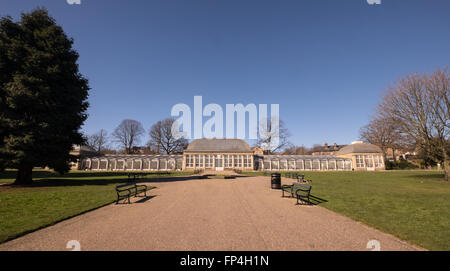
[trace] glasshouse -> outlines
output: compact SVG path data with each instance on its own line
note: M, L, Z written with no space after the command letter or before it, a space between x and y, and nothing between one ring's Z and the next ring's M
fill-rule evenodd
M183 166L183 155L105 155L107 156L92 157L83 159L81 165L81 170L92 170L115 171L131 170L132 171L149 171L172 170L182 170Z
M254 170L265 171L333 171L368 170L380 170L385 169L381 150L374 145L357 142L344 146L333 155L264 155L251 148L245 141L237 139L198 139L191 142L183 154L177 155L108 155L100 156L96 155L80 156L80 160L73 169L85 170L116 171L150 171L191 170L212 170L216 171L231 170L237 170L250 171Z
M267 171L278 170L345 170L352 170L352 160L350 159L333 156L314 156L286 155L266 155L261 158L259 162L258 169Z

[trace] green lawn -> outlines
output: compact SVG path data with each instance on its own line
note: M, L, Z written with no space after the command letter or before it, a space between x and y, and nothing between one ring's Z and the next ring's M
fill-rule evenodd
M423 247L432 250L450 250L450 183L443 182L443 174L435 171L387 171L385 172L305 172L306 178L313 180L312 196L327 200L319 205L329 209ZM0 243L25 233L113 202L115 198L114 186L127 180L126 173L84 172L74 172L63 176L47 171L37 171L33 173L36 180L41 180L38 185L28 188L3 189L0 185ZM11 183L15 176L15 171L0 172L0 183ZM170 175L189 175L185 172L177 172ZM160 175L154 174L149 177L160 177ZM258 172L245 174L262 174Z
M311 194L328 201L320 204L320 205L334 211L383 231L390 233L402 239L431 250L450 250L450 183L442 181L444 174L436 171L386 171L384 172L305 172L305 178L313 180Z
M112 203L116 198L114 186L121 183L127 182L127 177L126 173L85 172L73 172L62 176L56 173L47 171L34 171L33 176L34 180L38 180L37 184L32 187L14 188L5 187L0 186L0 243L26 233L55 223L93 209ZM0 173L0 183L12 183L15 177L16 171L7 171ZM184 172L175 172L168 175L159 175L154 173L148 176L151 178L191 174Z

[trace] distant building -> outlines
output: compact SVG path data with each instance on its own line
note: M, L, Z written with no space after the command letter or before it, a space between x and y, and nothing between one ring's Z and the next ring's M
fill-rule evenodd
M312 155L335 155L339 150L348 145L337 145L335 142L333 145L329 145L326 143L322 146L315 147L312 153Z
M414 149L406 149L408 148L400 149L396 149L394 153L394 151L392 148L388 148L386 151L386 156L387 160L392 161L396 160L397 161L404 159L402 160L408 160L408 158L417 156L415 155L419 152ZM395 157L394 159L394 155L395 153Z

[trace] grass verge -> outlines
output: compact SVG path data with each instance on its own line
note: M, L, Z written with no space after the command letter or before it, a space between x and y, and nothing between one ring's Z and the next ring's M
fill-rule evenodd
M355 172L302 172L306 178L312 180L312 195L327 200L319 205L373 227L430 250L450 250L450 183L443 181L444 173L437 171L415 171ZM263 173L250 173L246 175L259 175Z
M13 239L22 235L56 223L114 202L116 198L115 186L121 183L128 182L127 173L119 172L72 172L62 176L56 173L48 171L35 171L32 178L37 182L29 187L14 187L7 185L0 185L0 243ZM11 184L14 180L16 171L5 171L0 174L0 183L7 184ZM175 176L182 176L190 174L185 172L175 172L168 174L149 173L148 178L170 177Z

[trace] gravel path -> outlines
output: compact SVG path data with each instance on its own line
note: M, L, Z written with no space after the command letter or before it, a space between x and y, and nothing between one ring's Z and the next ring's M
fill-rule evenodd
M132 205L110 205L65 221L0 245L0 250L66 250L66 243L71 240L79 240L82 250L367 250L367 243L371 240L379 240L382 250L415 250L420 249L393 236L379 231L318 206L308 206L296 205L294 199L282 198L280 190L271 190L269 177L247 177L230 180L219 179L205 180L193 180L147 183L158 188L149 192L154 197L139 203L137 198Z

